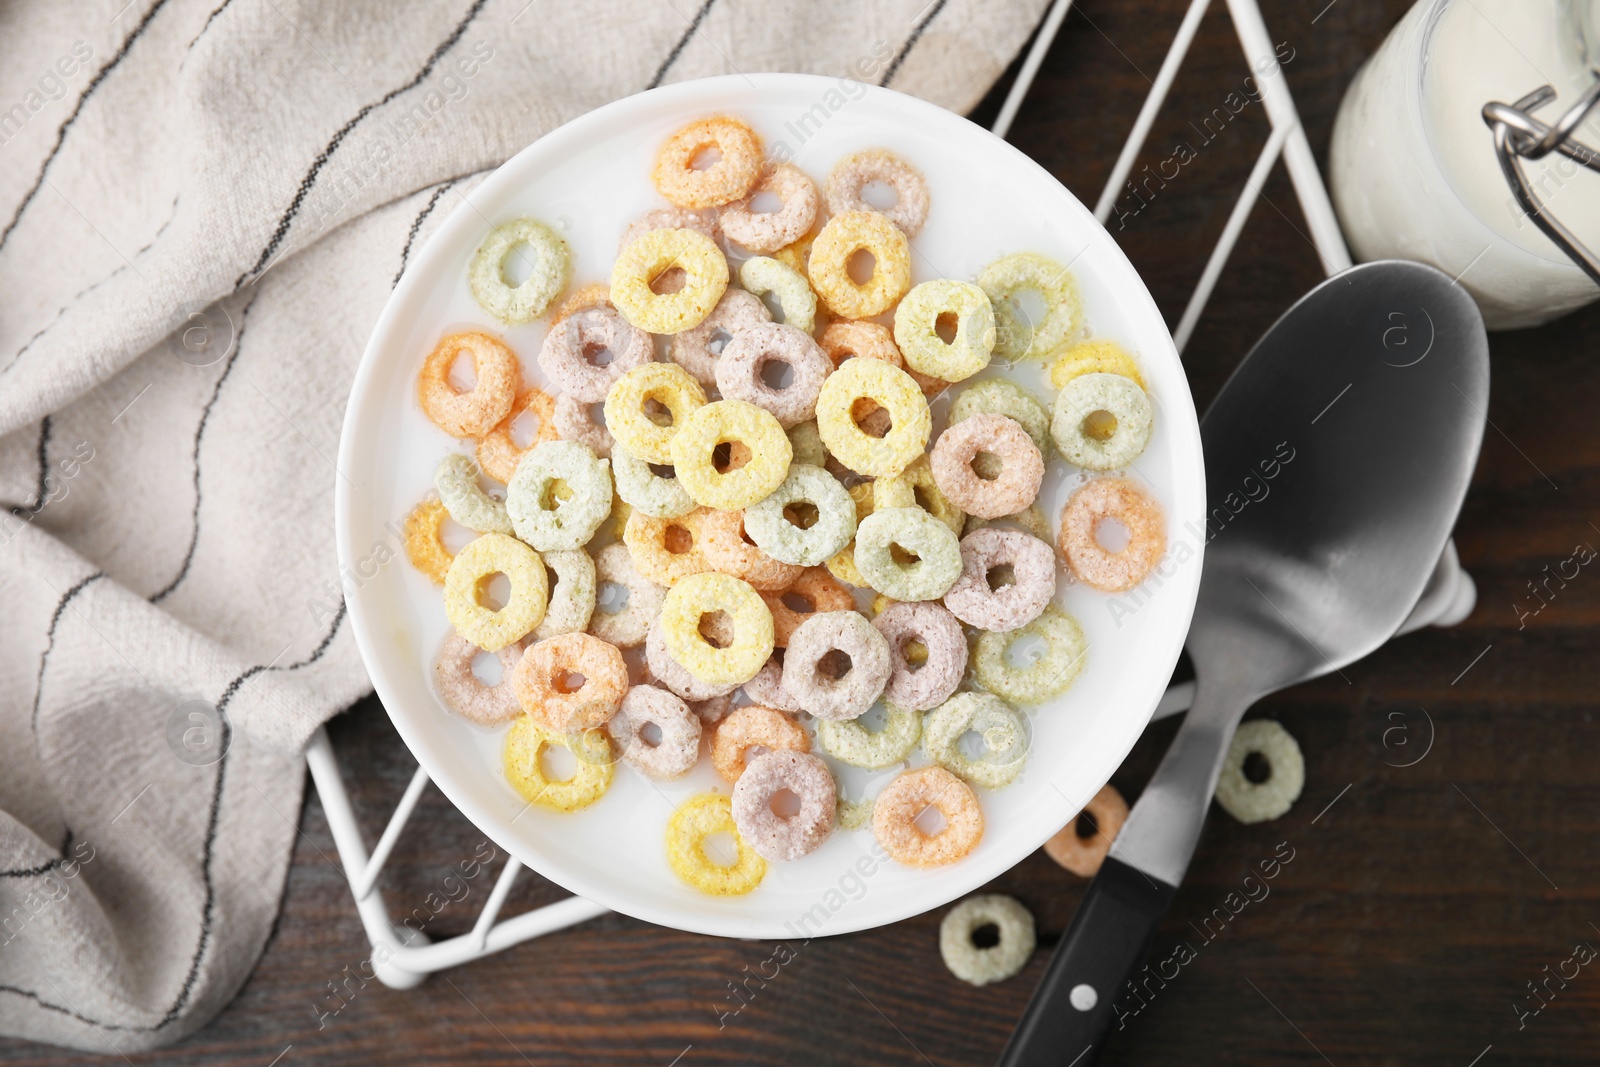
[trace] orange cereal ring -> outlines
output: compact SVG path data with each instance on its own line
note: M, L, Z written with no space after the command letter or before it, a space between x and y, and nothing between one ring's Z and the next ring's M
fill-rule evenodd
M745 124L729 116L712 116L691 123L677 130L664 142L657 155L650 177L657 189L668 201L680 207L695 209L716 207L744 197L756 182L763 168L763 147L759 136ZM713 148L722 156L716 163L704 169L695 169L695 160L704 152Z
M699 528L701 550L712 569L744 580L761 592L781 591L789 588L804 572L806 568L775 560L751 541L745 532L744 511L726 511L705 509Z
M601 307L612 308L609 283L600 282L587 285L573 292L557 306L550 319L550 325L552 329L566 318L578 311Z
M1083 809L1093 819L1095 834L1084 838L1078 831L1079 819L1076 815L1065 827L1047 841L1043 847L1049 857L1066 870L1083 878L1091 878L1098 872L1111 845L1129 814L1129 807L1119 791L1108 783L1102 787Z
M522 457L538 443L561 439L554 421L555 402L550 395L535 387L528 387L515 401L507 416L477 442L476 457L480 468L491 477L503 483L509 483ZM538 421L535 435L526 448L517 448L512 431L513 422L525 412L529 413Z
M984 821L977 797L969 785L942 767L931 766L902 773L880 792L873 806L872 826L875 837L893 859L909 867L928 868L952 863L970 853L982 836ZM945 819L947 826L935 835L925 834L914 822L929 807L935 808Z
M1160 560L1166 551L1165 519L1160 504L1139 485L1127 478L1110 477L1093 480L1074 492L1063 509L1057 547L1072 573L1087 584L1104 592L1121 592L1139 585ZM1121 523L1129 532L1128 544L1118 552L1107 551L1096 537L1098 525L1107 518Z
M904 361L889 328L875 322L842 320L828 324L817 340L836 368L847 359L859 356L882 361L904 369Z
M814 614L855 609L855 596L823 567L807 568L785 591L763 593L762 597L770 610L773 618L775 647L786 647L795 629Z
M829 312L844 319L865 319L888 311L910 289L910 252L906 235L881 213L867 211L848 211L830 218L813 242L807 267L811 285ZM859 285L849 274L849 262L857 251L870 252L874 262L872 278Z
M524 711L540 726L557 734L572 734L601 726L616 713L629 687L628 669L617 647L585 633L571 632L535 642L524 652L511 676L513 690Z
M418 398L424 413L439 428L455 437L476 438L489 432L506 418L514 403L520 378L520 368L516 354L501 341L485 333L470 331L447 336L440 341L426 359L418 379ZM448 381L452 366L462 353L472 358L477 382L470 390L459 391Z
M685 515L672 518L656 518L636 509L627 517L622 536L637 571L646 579L657 584L670 587L687 576L712 570L703 550L701 524L709 509L700 508Z
M666 229L646 232L623 250L613 265L611 280L611 301L627 323L653 334L677 334L695 327L710 314L727 289L729 278L728 262L713 240L691 229ZM651 287L657 278L675 268L683 271L683 286L675 292L657 292Z
M747 705L735 709L717 725L712 736L711 749L713 763L718 773L728 782L735 783L746 768L746 751L755 746L760 746L770 751L787 750L805 753L810 751L809 738L804 728L782 711L758 705Z
M443 587L453 556L444 545L440 535L443 522L450 517L443 503L437 496L431 495L416 506L407 517L404 524L406 553L411 564L435 584Z

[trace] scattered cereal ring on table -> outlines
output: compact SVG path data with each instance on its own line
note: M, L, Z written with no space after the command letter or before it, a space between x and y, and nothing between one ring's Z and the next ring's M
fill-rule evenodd
M771 294L776 298L783 315L783 324L809 335L815 326L816 296L802 275L782 262L768 257L757 256L743 262L739 270L739 279L741 287L759 298Z
M546 224L530 218L518 218L495 227L479 246L468 268L468 282L473 296L479 305L502 322L512 325L528 323L539 317L567 285L570 274L570 252L564 239ZM512 285L505 269L515 256L524 259L531 256L533 263L521 284Z
M1102 477L1089 482L1074 492L1063 509L1057 549L1073 574L1088 585L1104 592L1121 592L1139 585L1160 561L1166 550L1165 520L1159 503L1135 481L1118 477ZM1113 553L1100 544L1096 533L1100 522L1109 519L1122 524L1130 537L1122 549Z
M872 588L896 600L905 601L937 600L944 595L960 575L962 566L959 542L948 526L921 509L912 507L876 511L858 525L854 554L855 564ZM904 564L896 556L895 548L912 559Z
M1299 745L1281 724L1273 720L1258 719L1242 723L1234 734L1217 783L1216 796L1218 803L1239 822L1249 824L1273 820L1288 812L1301 793L1305 782L1304 759ZM1269 776L1258 784L1246 776L1245 763L1252 753L1266 763Z
M953 400L948 413L948 424L952 426L976 414L987 413L1005 416L1013 419L1024 429L1042 455L1047 455L1051 445L1050 416L1039 402L1022 387L1007 379L989 378L966 386ZM980 469L979 474L987 475L987 471Z
M933 766L905 772L894 779L880 792L873 805L872 826L875 837L893 859L906 866L928 868L953 863L970 853L982 836L984 820L976 795L966 783L941 767ZM933 835L925 834L915 820L930 806L938 810L946 822L945 828Z
M437 585L444 585L453 556L444 545L440 536L442 524L450 516L441 500L431 497L419 503L408 515L404 523L406 555L412 566Z
M938 485L928 456L924 455L916 459L897 475L879 478L873 482L873 509L879 510L895 507L918 507L945 523L958 537L963 532L967 515L945 495Z
M1050 382L1055 389L1062 389L1074 378L1090 373L1114 373L1129 378L1142 388L1148 388L1135 360L1122 346L1108 339L1089 339L1064 349L1053 360L1049 369Z
M628 518L623 533L623 540L639 573L652 582L669 588L686 577L712 569L701 547L700 521L706 513L706 509L697 509L684 515L670 518L656 518L636 509Z
M521 372L516 355L502 342L487 334L473 331L449 335L440 341L425 360L418 379L418 399L425 415L439 428L457 438L475 438L488 433L506 418L514 404ZM462 354L472 359L476 381L471 389L459 391L448 381L452 366Z
M738 684L711 684L698 679L673 657L667 646L663 618L658 614L649 626L645 643L646 664L652 677L675 694L691 703L709 700L728 695L738 688Z
M634 455L649 463L672 464L670 441L691 413L706 403L705 392L689 373L676 364L650 363L626 373L612 386L604 405L605 421L615 440ZM653 418L652 405L661 409Z
M775 323L748 327L733 334L716 363L717 386L723 398L751 403L772 413L785 429L814 418L818 393L833 368L814 340L799 328ZM774 364L788 367L788 384L773 386L766 379L767 369Z
M702 726L701 721L682 699L664 689L648 685L636 685L628 690L617 713L606 724L606 730L619 747L623 759L650 778L671 779L687 773L698 760ZM657 741L646 740L643 732L646 725L653 725L658 733Z
M982 894L967 898L949 912L940 924L940 954L951 974L970 985L981 986L1009 979L1022 971L1036 948L1035 924L1031 913L1012 897L996 894ZM985 947L978 946L974 938L977 931L990 925L998 931L996 943Z
M596 420L593 410L596 405L582 402L569 395L563 395L556 399L551 423L556 433L557 439L573 441L590 448L598 457L609 458L614 444L614 439L605 426Z
M922 738L923 750L938 764L969 783L989 789L1000 789L1014 781L1026 762L1029 746L1028 732L1021 716L1001 699L989 693L956 693L924 716ZM984 750L981 756L972 757L962 750L961 740L970 730L982 739Z
M537 362L544 374L567 394L584 403L599 403L604 401L612 384L625 372L652 361L654 353L650 335L625 321L615 310L603 306L578 311L551 328L541 346ZM602 352L609 352L611 357L606 365L598 365L592 361Z
M792 464L814 466L820 468L825 467L828 457L815 421L811 420L796 424L786 429L793 451Z
M858 356L889 363L894 366L903 368L904 362L888 327L869 321L835 321L825 327L817 341L836 368L846 360Z
M534 638L540 639L587 630L596 605L596 566L592 557L583 549L544 552L542 558L547 570L547 582L552 572L556 580L549 585L547 608L543 619L534 630Z
M1042 704L1066 691L1082 671L1088 647L1083 631L1074 618L1051 606L1030 623L1004 633L985 632L979 636L972 658L974 678L982 687L1012 704L1029 706ZM1016 665L1009 656L1013 643L1025 638L1041 638L1047 647L1027 664Z
M756 705L747 705L735 709L718 724L712 738L711 753L715 769L724 780L735 784L746 769L746 753L750 748L759 746L770 751L787 750L799 752L810 752L810 743L805 729L787 715L777 709Z
M817 723L817 740L825 752L846 764L872 770L888 767L907 759L916 748L921 736L922 716L920 712L886 702L884 725L880 730L870 730L859 720L822 720Z
M571 441L540 442L524 457L507 488L506 506L518 537L541 551L574 550L589 542L610 513L613 499L609 462L596 457L587 446ZM556 481L564 482L572 496L561 501L555 498Z
M890 310L910 289L910 250L905 235L881 214L873 211L847 211L830 218L813 242L807 264L807 273L814 291L829 312L843 319L866 319ZM869 252L874 262L873 275L864 283L858 284L849 273L850 260L859 251Z
M932 428L932 418L926 399L906 372L882 361L867 359L846 360L823 384L816 405L818 429L827 450L849 469L863 476L875 478L897 475L925 451ZM863 397L888 410L893 426L881 437L870 436L856 421L854 404Z
M790 466L782 484L761 500L744 510L744 528L763 552L775 560L806 567L818 566L845 548L854 537L856 528L856 508L848 492L834 477L819 467L796 462ZM808 517L812 520L809 526L800 526L800 520ZM807 505L814 516L799 514ZM790 510L796 511L796 518L790 518Z
M482 650L453 631L446 636L434 663L435 688L441 700L452 712L480 726L498 726L520 717L523 712L508 681L522 653L521 647L515 642L494 653L499 660L501 679L496 685L487 685L477 677L473 670L474 659Z
M1011 417L981 412L949 427L939 436L929 457L934 480L946 497L964 511L986 518L996 518L1016 513L1033 503L1039 493L1044 473L1044 458L1024 429ZM986 454L997 458L998 470L988 480L977 472L975 460Z
M712 685L741 684L753 677L774 651L772 614L759 594L748 582L723 574L708 572L687 577L672 587L664 599L661 616L667 649L673 658L698 680ZM702 631L702 618L721 611L731 619L732 640L724 647L713 644Z
M930 206L930 196L926 181L915 167L888 150L876 148L850 154L835 165L826 183L826 197L830 212L836 215L846 212L863 211L881 213L909 237L915 237L924 225ZM864 196L865 187L874 182L889 186L896 193L896 201L892 206L880 209L871 204Z
M792 458L792 447L776 417L762 408L737 400L722 400L699 407L689 414L671 440L671 460L681 484L700 505L726 510L741 509L762 499L782 484ZM718 466L718 447L727 444L730 450L726 468Z
M825 762L817 756L788 750L770 751L751 759L733 787L732 811L742 839L767 860L782 861L794 860L815 850L832 833L836 806L836 784ZM773 800L785 789L798 799L799 809L791 815L779 816L773 809Z
M611 460L616 493L633 508L648 516L656 518L674 518L689 513L697 506L675 477L665 477L654 472L646 461L619 445L614 448Z
M702 322L716 306L728 286L728 265L718 246L707 236L690 229L648 231L626 247L613 264L611 278L611 301L627 322L652 334L680 334ZM683 286L674 293L656 293L651 282L675 267L683 272Z
M512 537L494 533L482 535L466 545L451 562L444 581L445 610L451 624L462 637L488 652L496 652L529 634L544 616L548 596L547 577L542 560L532 548ZM497 611L484 606L481 600L490 578L497 573L506 575L511 589L505 605Z
M781 687L782 662L775 649L774 654L755 676L745 683L741 689L751 703L788 712L797 712L804 710Z
M546 393L534 387L529 387L518 395L506 417L478 441L475 453L478 463L485 473L503 484L510 482L521 459L533 445L545 441L561 439L561 434L554 424L556 401ZM517 447L513 437L513 424L526 412L536 421L536 431L527 449Z
M882 693L891 671L890 652L885 638L868 620L855 611L845 610L813 614L794 630L786 647L781 682L783 690L805 710L820 720L846 720L856 718L867 711Z
M908 368L947 383L963 380L983 370L990 363L996 333L993 309L983 290L973 284L946 279L937 279L920 284L909 291L894 311L894 339ZM954 318L952 339L946 343L937 328L945 318Z
M853 610L855 606L855 596L824 568L814 567L808 569L783 593L767 593L762 595L773 617L775 647L786 647L795 630L807 619L819 613Z
M1019 530L988 528L975 530L960 541L964 571L944 597L945 607L964 623L987 631L1004 632L1023 626L1040 616L1053 598L1056 590L1056 559L1051 545Z
M712 208L738 200L747 195L762 173L764 162L761 139L748 125L730 116L718 115L691 122L672 133L658 151L651 173L651 179L658 191L675 206L692 209ZM714 149L721 157L709 167L697 169L694 162L702 153Z
M1089 373L1072 379L1057 397L1051 429L1054 440L1063 457L1075 465L1089 470L1104 471L1126 467L1144 451L1152 430L1153 411L1147 394L1130 379L1117 374Z
M715 241L718 229L717 213L709 209L695 210L673 207L651 210L625 227L617 248L618 255L638 237L652 231L662 229L689 229L698 232ZM606 287L607 300L609 304L609 287Z
M882 697L894 705L915 711L927 710L938 706L953 694L964 677L968 656L966 637L956 616L937 603L926 601L887 604L872 623L884 637L889 648L892 671ZM913 642L922 645L923 659L919 665L909 660L909 647Z
M1098 872L1111 845L1129 814L1129 807L1119 792L1108 783L1101 788L1083 809L1093 821L1096 833L1086 838L1078 832L1079 820L1076 815L1060 831L1045 842L1043 849L1051 859L1066 870L1083 878L1091 878Z
M503 765L508 783L527 801L556 811L571 812L589 806L601 798L609 787L613 774L613 759L604 730L591 730L581 734L559 735L545 730L527 716L521 716L512 723L504 742ZM566 748L576 757L576 768L571 778L562 781L548 778L541 765L542 752L552 746Z
M729 287L711 313L699 324L672 337L669 349L670 358L704 386L716 385L716 371L721 349L713 351L712 344L724 345L740 330L772 322L771 312L757 296L744 290Z
M740 837L733 817L730 797L707 793L692 798L677 809L667 823L666 846L669 865L681 881L709 895L734 896L749 893L759 885L767 871L767 862ZM731 864L721 863L708 855L705 847L707 839L717 834L728 834L735 840L736 856Z
M723 207L719 215L720 228L728 238L747 249L761 255L771 254L801 239L811 230L819 211L820 197L814 182L803 171L789 163L767 164L759 179L744 198ZM763 193L774 194L781 202L776 211L764 212L753 210L753 199Z
M1055 538L1054 532L1047 518L1036 502L1019 512L992 520L969 515L963 529L964 534L1000 523L1009 523L1021 530L1050 544Z
M635 568L632 556L624 544L611 544L600 550L595 560L596 590L603 590L607 584L622 587L626 600L619 610L610 610L611 597L597 595L596 609L590 616L589 629L594 635L621 648L633 648L643 644L652 621L658 614L667 589L647 579Z
M542 727L557 734L571 734L601 726L616 712L629 686L628 669L617 647L585 633L571 632L535 642L526 649L512 676L513 688L525 712Z
M995 261L980 273L977 284L990 298L998 326L996 354L1009 361L1045 358L1082 329L1083 311L1076 282L1068 268L1045 256L1035 253L1018 253ZM1043 299L1045 310L1042 319L1036 323L1030 321L1013 298L1024 291L1033 291Z
M709 510L702 515L699 529L701 549L712 570L743 580L760 592L780 592L790 587L803 571L804 567L775 559L747 537L746 522L748 512Z
M512 533L512 525L504 503L489 496L478 484L479 469L472 457L457 452L444 456L436 470L434 480L440 499L453 520L478 533Z

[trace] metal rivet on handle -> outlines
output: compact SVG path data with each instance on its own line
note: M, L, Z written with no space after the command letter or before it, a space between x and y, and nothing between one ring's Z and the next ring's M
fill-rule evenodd
M1072 988L1069 995L1069 1001L1074 1008L1083 1012L1087 1012L1093 1009L1099 1000L1096 990L1088 984L1079 984Z

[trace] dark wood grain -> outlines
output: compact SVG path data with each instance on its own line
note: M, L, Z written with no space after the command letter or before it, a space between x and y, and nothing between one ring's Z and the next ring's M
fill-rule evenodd
M1600 1032L1600 970L1585 969L1520 1029L1513 1007L1582 940L1600 946L1600 800L1595 691L1600 577L1586 570L1520 628L1526 585L1582 542L1600 546L1600 365L1600 308L1541 329L1493 336L1492 423L1456 540L1479 589L1478 608L1462 626L1407 636L1344 672L1269 698L1254 713L1283 721L1305 750L1308 783L1301 801L1278 822L1245 828L1217 811L1155 948L1161 958L1186 940L1197 954L1117 1035L1106 1061L1118 1064L1402 1064L1594 1063ZM131 1062L170 1064L377 1064L992 1064L1046 962L1042 950L1019 978L979 990L951 979L938 958L936 912L869 933L811 942L738 1015L724 1018L726 986L770 956L773 945L689 936L611 915L395 993L369 982L333 1016L328 988L369 953L314 791L308 793L281 921L256 974L214 1024L178 1046ZM1180 0L1083 0L1067 21L1010 138L1092 205L1185 6ZM1277 169L1185 357L1197 403L1205 404L1256 337L1321 274L1287 178ZM1267 132L1260 105L1250 106L1143 210L1111 228L1174 323ZM1266 4L1271 32L1295 51L1287 73L1314 148L1324 154L1342 87L1405 8L1406 0L1341 0L1312 24L1326 0ZM371 841L415 766L378 704L368 699L329 727ZM1214 4L1141 162L1156 163L1247 74L1222 4ZM392 910L417 906L483 838L431 790L383 878ZM1083 886L1037 853L991 885L1028 903L1048 947L1068 924ZM1207 939L1202 921L1285 841L1295 856L1260 899ZM1174 732L1171 722L1154 725L1113 780L1132 800ZM106 1062L35 1045L0 1042L0 1059L19 1065ZM426 928L441 937L467 930L489 880L480 876L468 901L445 909ZM565 895L536 876L524 876L507 913ZM1004 81L974 115L981 122L997 113Z

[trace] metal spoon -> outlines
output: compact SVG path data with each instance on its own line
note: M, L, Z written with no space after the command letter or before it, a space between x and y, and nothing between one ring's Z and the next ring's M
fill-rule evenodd
M1267 332L1225 385L1201 423L1211 517L1201 587L1188 642L1198 678L1196 701L1090 887L1001 1059L1001 1067L1083 1067L1094 1060L1117 1018L1116 999L1141 963L1193 855L1231 738L1246 709L1269 693L1340 669L1386 642L1412 611L1444 549L1477 459L1488 401L1488 349L1480 314L1465 290L1431 266L1388 260L1358 266L1329 279L1301 299Z

